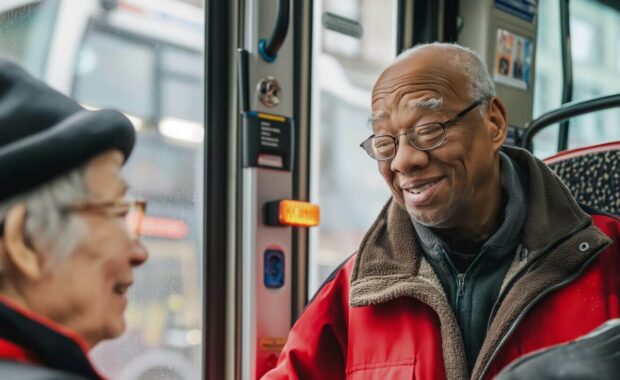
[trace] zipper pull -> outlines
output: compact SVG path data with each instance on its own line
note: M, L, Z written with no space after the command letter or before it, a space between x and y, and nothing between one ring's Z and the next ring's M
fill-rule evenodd
M465 274L461 273L460 272L457 276L457 284L458 296L461 297L464 295L464 290Z

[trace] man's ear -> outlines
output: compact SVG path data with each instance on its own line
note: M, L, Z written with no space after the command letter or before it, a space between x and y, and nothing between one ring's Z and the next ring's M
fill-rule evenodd
M26 219L26 205L22 203L12 206L7 215L5 221L3 238L6 254L6 260L20 272L24 276L30 279L39 279L42 273L42 261L39 255L30 247L26 243L24 233L24 227Z
M492 129L491 132L494 149L496 152L504 142L507 136L508 126L506 109L501 100L497 97L493 97L489 103L487 112L490 124Z

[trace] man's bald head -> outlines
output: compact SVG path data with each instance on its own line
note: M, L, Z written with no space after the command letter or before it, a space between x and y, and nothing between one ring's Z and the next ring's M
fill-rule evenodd
M497 95L495 85L487 69L486 65L477 53L470 49L456 44L444 43L420 44L401 53L395 60L381 75L377 81L373 90L373 103L375 99L375 90L381 90L385 83L384 81L389 79L394 72L413 71L419 66L427 67L432 65L436 69L441 71L454 82L455 91L464 91L455 87L465 86L467 95L471 101L481 99L485 102ZM437 102L429 104L430 109L437 108L440 104ZM480 110L484 110L484 103ZM421 104L425 108L426 104Z

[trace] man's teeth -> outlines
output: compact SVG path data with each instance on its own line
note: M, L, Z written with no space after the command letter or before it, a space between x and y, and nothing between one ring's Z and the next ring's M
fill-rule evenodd
M407 189L408 192L415 194L419 194L421 193L432 186L437 183L437 181L433 181L435 182L428 183L424 185L418 187Z

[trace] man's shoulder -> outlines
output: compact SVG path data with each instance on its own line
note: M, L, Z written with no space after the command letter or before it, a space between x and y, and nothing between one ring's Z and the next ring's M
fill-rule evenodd
M609 236L612 233L616 232L620 232L620 216L606 212L602 210L580 203L579 205L583 211L590 215L594 224L605 233ZM610 236L612 238L615 236Z
M616 260L620 259L620 216L603 211L589 206L580 204L582 210L591 216L593 225L611 240L611 245L608 246L608 250L613 257L616 257Z
M54 370L44 367L12 361L0 360L0 368L1 378L4 380L85 380L85 378L65 372Z
M344 295L348 296L348 291L350 275L358 252L355 252L340 263L323 282L309 302L308 305L312 303L321 295L325 295L328 293L341 293Z

